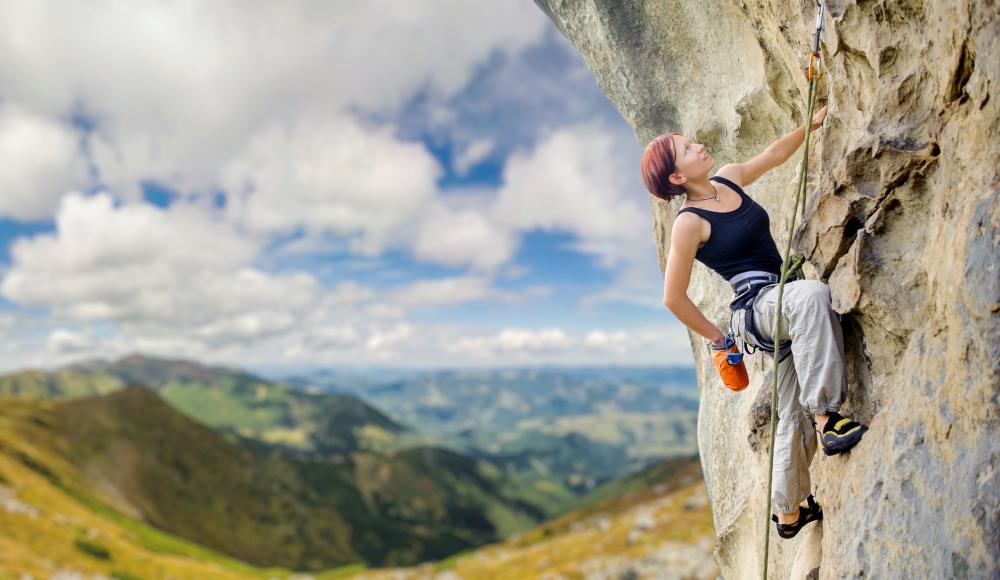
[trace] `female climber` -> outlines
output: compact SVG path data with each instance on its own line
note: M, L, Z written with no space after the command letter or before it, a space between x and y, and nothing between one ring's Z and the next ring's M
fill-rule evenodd
M646 148L641 161L642 180L651 194L667 202L680 195L685 200L674 221L665 273L663 302L681 322L716 346L726 345L726 334L704 316L686 294L695 258L730 282L736 295L731 305L733 334L754 346L779 350L778 422L775 441L772 501L777 514L772 516L780 538L793 538L804 525L822 519L822 511L810 492L809 466L817 446L814 430L818 431L823 453L830 455L846 452L859 442L867 427L838 414L847 394L842 331L838 314L832 309L830 288L816 280L787 280L783 291L781 337L772 337L782 259L770 233L768 213L742 190L762 175L785 162L805 139L805 125L779 139L749 161L722 166L711 178L708 173L716 163L703 144L695 143L683 135L669 132L656 137ZM813 115L810 131L820 126L827 114L825 106Z

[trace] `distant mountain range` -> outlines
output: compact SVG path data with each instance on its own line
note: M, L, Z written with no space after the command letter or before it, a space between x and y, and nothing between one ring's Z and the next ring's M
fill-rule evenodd
M324 370L281 379L308 392L350 394L366 401L402 424L418 426L421 431L458 450L502 464L505 468L553 477L580 494L606 481L637 470L666 457L695 454L698 394L693 367L605 367L601 368L470 370L445 370L404 373L399 371L385 379L369 372Z
M99 577L132 580L139 578L305 578L286 567L256 568L190 539L150 526L145 519L197 538L206 537L226 550L262 548L261 559L273 554L291 560L305 558L317 567L324 560L315 550L350 548L358 539L348 536L351 517L330 517L327 507L338 500L321 498L331 493L316 482L332 482L339 490L350 490L349 477L335 480L328 476L350 475L350 468L308 470L299 462L259 456L228 443L173 410L144 389L135 388L100 398L69 402L0 399L0 577ZM599 572L606 577L641 577L668 571L680 577L714 577L711 558L711 522L697 458L678 458L659 462L643 471L601 486L568 512L488 546L467 548L435 563L406 568L390 562L412 559L427 549L415 548L404 558L385 558L386 568L372 568L360 562L313 574L317 578L417 579L435 570L456 572L460 577L534 578ZM405 535L353 532L367 540L417 542L444 535L446 530L409 521L410 531L401 522L382 524ZM377 482L365 492L346 492L340 501L352 497L360 504L346 513L358 515ZM356 479L370 479L373 470L354 470ZM376 473L387 471L373 460Z
M281 576L281 570L315 571L339 566L336 576L375 566L405 566L448 557L441 566L484 545L520 541L542 522L560 520L672 480L686 486L700 473L695 459L647 460L643 470L618 480L614 474L643 458L643 439L680 416L674 435L689 432L683 381L664 381L663 371L612 370L610 375L596 371L500 371L467 375L456 371L394 378L391 385L365 382L333 392L333 386L268 380L243 371L182 361L133 356L113 361L90 361L50 372L25 371L0 377L0 531L0 554L14 554L0 569L41 576L53 574L53 562L71 562L76 569L124 578L158 576L168 568L175 577L246 577L260 574L241 562L271 567L265 576ZM480 419L482 429L439 418L428 434L421 433L427 404L456 409L454 420ZM636 411L632 401L646 396L677 413L660 417ZM365 399L373 392L386 403L415 400L408 413L382 412ZM506 410L489 412L521 399L530 403L518 421ZM162 559L155 554L184 554L187 564ZM613 393L619 400L613 405L599 401Z
M260 448L279 447L284 451L310 456L333 457L361 449L382 451L425 444L434 444L435 440L398 424L373 407L352 396L336 394L312 394L282 383L270 381L238 369L205 366L191 361L162 359L133 355L114 361L89 361L49 372L33 370L17 372L0 377L0 395L31 399L71 399L113 392L131 384L146 386L183 413L229 436L231 442L241 438L258 443Z
M568 498L557 490L535 489L485 462L435 448L413 448L384 456L365 452L350 453L341 463L310 461L257 452L226 441L218 433L186 417L145 387L129 387L111 394L58 403L6 400L0 407L0 450L10 459L16 460L65 492L103 510L111 510L250 563L313 570L359 561L371 565L403 565L446 556L466 548L495 541L547 518L554 505L564 505Z
M337 460L358 449L382 453L420 446L442 447L493 463L538 485L555 485L581 495L601 484L668 457L694 454L698 397L692 368L507 369L396 373L381 381L371 372L320 371L273 381L238 369L205 366L191 361L162 359L133 355L114 361L89 361L53 371L23 371L0 377L0 394L28 398L70 398L112 392L129 384L145 384L181 412L250 447L310 458Z

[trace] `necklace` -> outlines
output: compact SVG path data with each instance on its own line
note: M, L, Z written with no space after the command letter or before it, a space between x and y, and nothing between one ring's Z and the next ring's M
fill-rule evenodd
M721 200L719 198L719 194L718 189L713 187L716 192L714 196L707 197L705 198L695 199L687 198L687 201L702 201L710 199L714 199L721 204Z

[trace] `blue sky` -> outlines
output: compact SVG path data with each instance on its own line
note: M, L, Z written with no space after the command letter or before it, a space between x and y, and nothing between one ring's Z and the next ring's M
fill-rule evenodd
M655 252L649 202L638 175L639 142L599 89L580 56L532 2L490 3L438 0L417 6L392 2L207 3L184 10L143 2L67 8L56 3L5 3L6 23L31 41L14 43L12 29L0 33L0 153L10 160L0 172L0 321L9 338L0 368L51 367L94 356L113 357L135 352L271 370L338 366L448 367L548 364L689 364L691 357L686 331L660 303L662 283Z

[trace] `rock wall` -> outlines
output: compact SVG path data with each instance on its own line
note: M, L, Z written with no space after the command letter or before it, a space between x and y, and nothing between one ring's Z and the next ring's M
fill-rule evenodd
M819 98L830 106L826 125L813 133L806 223L796 231L795 244L807 257L806 276L828 282L844 328L850 392L846 410L872 427L863 442L849 454L830 458L818 453L812 466L814 492L825 508L825 521L788 542L771 535L772 578L817 575L821 578L976 578L1000 576L1000 233L1000 79L1000 8L995 0L836 0L828 3ZM535 0L584 56L602 88L644 144L663 131L674 130L705 143L722 164L748 159L804 121L808 83L805 71L818 6L811 0L784 1L758 0ZM765 499L771 361L763 355L750 356L751 388L737 395L723 388L699 336L690 335L700 382L699 449L710 493L718 545L716 556L726 578L760 577ZM783 244L790 221L800 152L747 189L770 212L775 238ZM708 317L725 329L731 291L722 279L697 263L688 295ZM669 205L650 197L661 270L667 255L670 227L680 202Z

